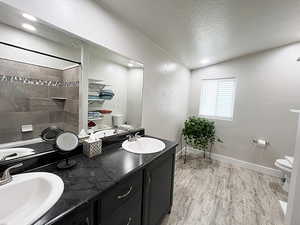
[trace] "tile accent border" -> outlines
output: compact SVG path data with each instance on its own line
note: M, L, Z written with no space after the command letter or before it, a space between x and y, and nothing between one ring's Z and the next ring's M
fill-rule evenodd
M33 85L45 86L56 87L79 87L79 81L62 81L46 80L36 79L13 75L14 76L5 75L1 75L0 73L0 82L4 82L17 83Z

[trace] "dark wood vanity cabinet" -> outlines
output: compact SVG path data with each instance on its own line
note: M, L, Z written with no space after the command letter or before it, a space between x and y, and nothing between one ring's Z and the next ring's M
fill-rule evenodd
M101 194L98 199L83 205L65 216L54 225L159 225L166 214L170 213L172 205L173 188L174 178L175 148L168 151L152 161L152 162L118 183L107 191Z
M144 171L144 181L143 204L143 216L142 225L159 225L166 214L170 213L171 211L173 195L174 169L175 153L173 154L167 154L156 160L147 167Z
M98 221L97 225L159 225L166 214L170 213L172 205L173 188L174 178L175 154L175 149L167 152L139 171L125 180L116 185L115 187L103 196L99 202L98 206L100 213L98 216Z
M101 199L98 203L98 212L101 211L97 216L99 225L141 225L142 194L143 176L143 171L141 170L136 173L123 181L122 181L109 191L103 195Z
M141 192L136 194L123 205L111 214L105 217L102 221L101 225L141 225L141 211L142 199Z

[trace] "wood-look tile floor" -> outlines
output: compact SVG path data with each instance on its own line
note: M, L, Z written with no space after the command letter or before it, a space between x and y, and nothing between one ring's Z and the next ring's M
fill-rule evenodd
M284 218L278 200L287 200L287 194L282 189L280 185L280 179L255 172L247 169L216 161L210 162L202 159L199 153L189 153L186 164L183 164L183 159L177 159L176 166L173 207L171 214L164 219L162 225L283 225Z

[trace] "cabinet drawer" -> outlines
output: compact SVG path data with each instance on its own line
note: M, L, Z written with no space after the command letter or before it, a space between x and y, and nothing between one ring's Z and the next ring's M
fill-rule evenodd
M141 214L142 200L141 202L142 197L142 193L141 191L137 193L129 200L108 217L102 221L101 225L141 225Z
M118 184L110 191L103 196L101 203L101 212L102 218L112 214L116 209L120 207L133 197L135 194L142 191L142 171L141 171L136 174L132 176Z

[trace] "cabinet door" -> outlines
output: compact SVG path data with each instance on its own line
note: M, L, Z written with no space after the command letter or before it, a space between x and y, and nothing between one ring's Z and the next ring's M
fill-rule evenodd
M142 181L143 179L141 170L133 175L117 184L110 191L105 194L101 200L101 212L102 218L108 216L113 213L113 212L124 204L134 196L138 193L141 193L142 189Z
M115 211L108 217L107 217L102 221L101 225L141 225L141 217L142 195L141 191L137 193L129 200L119 208Z
M153 162L150 166L145 169L144 176L144 182L145 187L144 191L143 214L143 225L158 225L162 220L164 216L170 212L172 204L173 187L174 177L174 165L175 153L171 153Z

